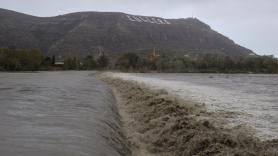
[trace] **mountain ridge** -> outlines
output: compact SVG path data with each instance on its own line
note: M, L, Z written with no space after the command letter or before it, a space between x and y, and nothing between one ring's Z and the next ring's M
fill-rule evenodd
M100 50L112 56L116 56L122 53L132 52L141 54L148 53L155 48L161 53L168 55L179 55L181 56L190 54L194 55L210 53L232 56L246 56L253 53L252 51L239 45L235 44L232 40L217 32L208 25L196 18L176 19L166 19L159 17L134 15L118 12L79 12L49 17L40 17L24 14L9 10L0 9L0 47L5 47L14 46L20 48L36 48L40 49L47 55L82 56L93 54L97 54Z

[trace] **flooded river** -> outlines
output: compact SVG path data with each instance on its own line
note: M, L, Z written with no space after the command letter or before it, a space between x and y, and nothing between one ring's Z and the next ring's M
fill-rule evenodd
M133 80L142 82L153 88L164 89L171 93L179 96L183 98L192 100L200 103L204 103L210 111L218 112L224 115L224 117L228 119L231 126L243 125L250 126L256 131L258 137L264 140L273 139L278 139L278 75L240 74L172 74L133 74L115 73L112 75L128 80Z
M76 72L50 72L28 73L0 73L0 154L6 156L99 156L120 156L129 155L128 148L121 127L120 119L111 90L102 82L96 79L94 72ZM256 131L258 136L263 139L278 139L278 75L237 75L215 74L133 74L113 73L114 76L129 80L135 80L144 83L153 88L164 89L168 90L170 93L205 104L210 111L221 112L225 113L230 112L226 117L232 125L247 125L253 127Z
M110 90L101 82L95 78L93 72L41 72L39 73L0 73L0 153L4 156L119 156L126 155L127 149L124 137L123 137L119 120L119 116L116 109L115 100Z

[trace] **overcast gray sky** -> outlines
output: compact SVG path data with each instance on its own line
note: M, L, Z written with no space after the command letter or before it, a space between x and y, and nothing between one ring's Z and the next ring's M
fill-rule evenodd
M157 16L167 18L179 18L196 17L208 24L217 31L229 37L237 43L255 51L257 54L273 54L278 57L278 0L0 0L0 7L25 13L38 16L54 16L71 12L88 11L98 11L121 12L140 15L153 16Z

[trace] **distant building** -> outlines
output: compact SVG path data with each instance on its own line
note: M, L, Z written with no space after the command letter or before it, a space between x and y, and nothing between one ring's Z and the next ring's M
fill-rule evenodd
M55 59L54 64L54 66L61 67L65 66L64 65L64 58L63 60L62 56L58 56L58 57L59 58Z
M183 56L186 58L190 58L190 55L186 54Z
M63 66L64 65L64 61L62 60L58 60L54 62L56 63L53 65L58 66Z
M160 57L160 55L156 53L156 49L154 47L153 51L149 56L149 60L152 62L156 60Z

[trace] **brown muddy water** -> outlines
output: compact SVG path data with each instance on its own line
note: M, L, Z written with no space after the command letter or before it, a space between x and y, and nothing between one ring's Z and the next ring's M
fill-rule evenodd
M210 112L217 112L226 119L228 120L229 126L250 126L256 133L259 138L266 140L278 139L278 75L258 74L173 74L160 73L154 74L136 74L114 73L110 76L118 77L127 80L132 80L143 83L152 88L157 89L164 89L173 94L188 100L194 101L205 105Z
M129 152L121 128L120 120L116 106L114 97L108 87L103 83L94 77L95 72L41 72L37 73L0 73L0 155L7 156L103 156L117 156L128 155Z
M192 101L187 101L171 94L167 90L156 89L148 84L141 83L137 81L124 80L121 78L113 78L113 75L108 73L97 76L111 86L119 102L117 104L123 123L133 156L213 156L277 156L278 152L278 140L262 141L249 132L249 128L242 126L230 128L225 128L224 124L217 113L208 112L206 108L202 105L197 104Z

